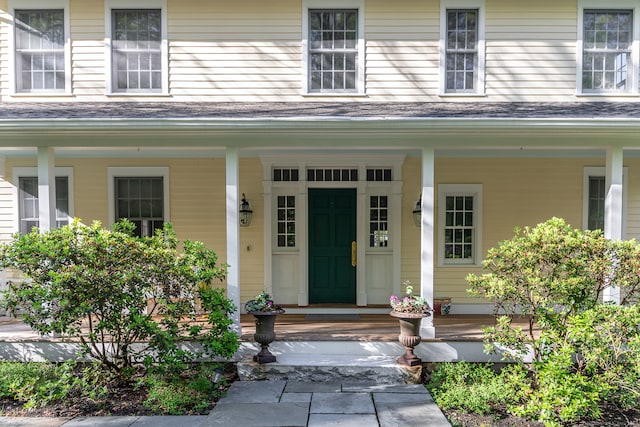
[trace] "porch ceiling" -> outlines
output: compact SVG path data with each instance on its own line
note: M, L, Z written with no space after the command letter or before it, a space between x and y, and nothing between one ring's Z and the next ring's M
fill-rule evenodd
M115 154L128 157L143 156L222 156L226 146L238 147L246 152L266 150L312 150L324 149L403 151L409 155L419 155L420 147L434 147L441 156L469 155L475 150L478 156L492 149L498 155L539 155L542 151L559 154L564 150L584 149L587 156L599 156L603 147L617 144L628 150L640 149L640 103L581 102L577 103L218 103L186 103L168 102L146 103L113 102L105 103L0 103L0 154L8 157L24 155L37 146L55 146L61 155L78 156Z

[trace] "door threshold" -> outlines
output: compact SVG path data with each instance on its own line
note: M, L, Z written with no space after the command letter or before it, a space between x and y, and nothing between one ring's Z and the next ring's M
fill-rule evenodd
M374 307L342 306L330 305L317 306L309 305L311 306L302 307L296 306L290 307L284 306L286 312L285 314L357 314L388 314L392 308L388 307L382 307L378 306Z

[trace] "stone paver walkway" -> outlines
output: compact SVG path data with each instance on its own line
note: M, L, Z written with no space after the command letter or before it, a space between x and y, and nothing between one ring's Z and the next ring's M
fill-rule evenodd
M451 427L448 422L426 389L421 384L391 384L332 382L256 381L236 381L208 416L84 417L73 418L0 417L0 426L17 427L211 427L219 426L264 427L331 427L335 426L346 427Z

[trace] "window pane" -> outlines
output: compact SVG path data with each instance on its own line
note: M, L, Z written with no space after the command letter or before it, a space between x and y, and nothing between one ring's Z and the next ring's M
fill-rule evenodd
M583 55L582 86L585 91L599 91L620 92L627 91L629 87L628 76L632 43L632 11L585 10L583 18Z
M162 38L161 29L161 11L153 9L149 10L135 10L112 10L112 17L113 26L112 30L113 40L112 46L114 86L114 90L131 91L147 91L156 92L161 90L161 43Z
M18 188L19 232L24 233L30 232L31 228L39 226L38 177L19 177L18 184ZM53 226L60 226L68 223L69 211L69 196L68 177L55 177L55 198L56 222Z
M357 10L310 10L309 15L309 90L317 92L327 91L331 92L348 91L352 92L356 90L357 71Z
M456 196L445 196L444 222L444 259L473 260L474 234L474 196Z
M478 14L478 10L449 10L447 13L447 23L445 70L446 90L454 92L459 91L473 91L475 88L475 65L477 61L478 49L477 43L478 37L477 22Z
M115 186L116 192L115 196L116 202L115 210L117 221L125 217L136 224L136 234L140 236L145 235L149 236L153 234L154 230L162 227L164 223L164 212L163 177L115 177Z
M65 87L65 72L64 49L66 38L64 31L64 10L15 10L15 44L17 85L16 90L20 92L36 90L55 91L63 91Z

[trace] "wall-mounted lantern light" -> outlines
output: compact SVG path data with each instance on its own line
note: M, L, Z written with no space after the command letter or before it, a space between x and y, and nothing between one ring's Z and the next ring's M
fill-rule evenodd
M240 226L246 227L250 225L252 220L252 216L253 212L247 199L244 193L242 193L242 197L239 212L239 216Z
M416 200L414 208L412 214L413 221L415 226L417 227L421 227L421 195L420 198Z

